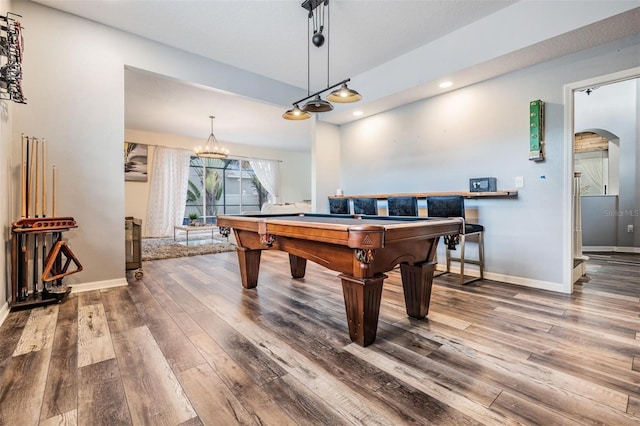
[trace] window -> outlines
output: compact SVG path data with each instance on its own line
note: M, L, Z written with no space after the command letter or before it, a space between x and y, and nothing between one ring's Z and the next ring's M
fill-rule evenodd
M268 193L260 183L248 161L221 159L204 159L193 155L190 160L189 178L184 223L188 223L190 214L195 213L201 221L208 223L215 223L215 217L219 214L238 214L249 211L259 211L262 205L267 199Z
M609 172L608 168L609 162L608 151L606 150L576 153L574 167L575 171L581 172L581 182L580 195L606 195L607 193Z
M575 133L574 156L574 171L581 172L580 183L580 195L617 195L619 191L620 165L619 152L619 139L609 132L603 129L597 129L593 131Z

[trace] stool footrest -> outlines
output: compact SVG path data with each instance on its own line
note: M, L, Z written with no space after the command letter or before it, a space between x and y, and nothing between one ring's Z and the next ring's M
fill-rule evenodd
M467 280L463 280L461 284L464 285L470 284L470 283L484 279L485 278L478 277L474 277L474 278Z
M478 260L466 259L464 259L464 263L468 264L472 264L479 265L482 263ZM455 261L460 262L461 260L461 258L457 257L451 257L449 258L451 261Z

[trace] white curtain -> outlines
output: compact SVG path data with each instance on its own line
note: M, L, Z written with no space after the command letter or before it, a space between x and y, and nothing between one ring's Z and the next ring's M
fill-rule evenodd
M146 237L164 237L173 235L173 226L182 224L186 203L189 173L189 164L191 152L183 149L176 149L158 146L155 150L153 160L153 167L151 171L148 209L147 210Z
M280 198L280 180L279 163L278 161L264 160L250 160L250 164L262 186L269 192L269 202L274 203L278 203Z

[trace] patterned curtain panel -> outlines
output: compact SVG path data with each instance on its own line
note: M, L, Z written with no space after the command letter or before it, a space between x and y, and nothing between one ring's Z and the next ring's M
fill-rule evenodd
M269 202L274 203L278 203L280 198L280 182L279 161L262 160L251 160L250 164L254 172L260 183L269 193L270 198Z
M173 235L174 225L181 225L183 220L187 195L187 190L189 174L189 164L191 152L183 149L176 149L158 146L155 150L150 178L150 187L146 227L146 237L165 237Z

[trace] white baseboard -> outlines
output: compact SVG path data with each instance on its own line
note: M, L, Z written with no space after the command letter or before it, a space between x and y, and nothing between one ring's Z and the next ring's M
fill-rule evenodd
M88 291L104 289L116 287L124 286L128 285L126 278L121 278L119 279L109 280L72 285L72 293L76 293ZM9 302L5 302L3 306L0 309L0 326L4 323L10 312Z
M583 246L582 249L583 252L608 252L627 253L631 253L640 254L640 247L628 247L606 246Z
M2 325L8 316L8 315L10 311L8 302L5 302L3 306L1 307L0 308L0 326Z
M562 283L558 283L538 280L495 273L487 272L485 269L484 276L485 279L497 281L526 287L565 293L562 289ZM472 267L465 266L465 276L479 277L479 270ZM451 273L459 274L460 270L459 265L452 264L451 269ZM436 270L441 271L446 271L446 264L436 264Z
M128 285L126 278L121 278L119 279L109 280L77 284L72 284L72 293L76 293L104 289L116 287L124 286Z

